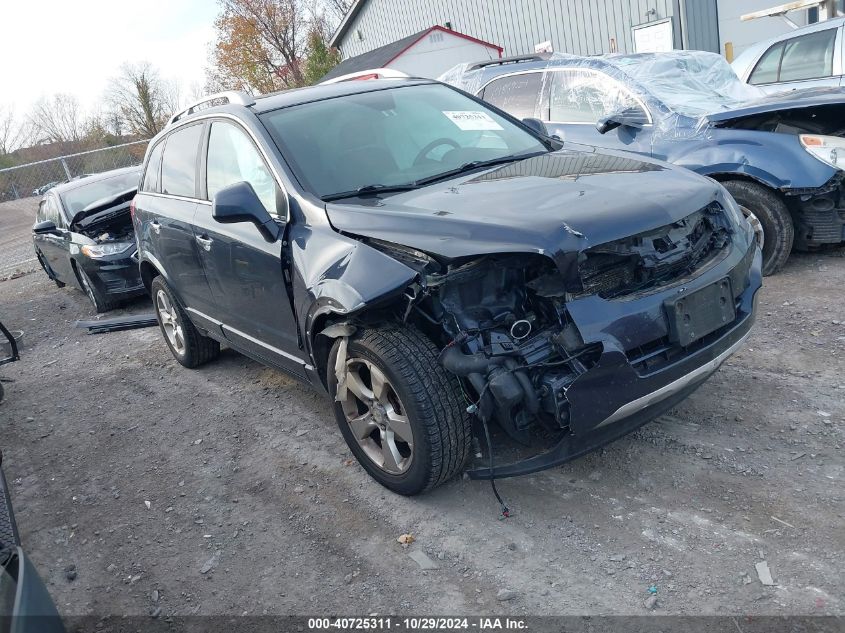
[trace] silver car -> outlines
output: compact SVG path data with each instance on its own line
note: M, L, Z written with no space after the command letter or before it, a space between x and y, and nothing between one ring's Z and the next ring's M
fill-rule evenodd
M757 86L769 94L794 89L825 87L837 87L842 85L845 68L843 57L843 31L845 18L836 18L797 29L777 37L759 42L746 49L731 65L741 81Z

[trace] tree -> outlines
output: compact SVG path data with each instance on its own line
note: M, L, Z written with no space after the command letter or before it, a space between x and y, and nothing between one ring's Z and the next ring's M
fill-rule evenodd
M26 127L22 122L18 121L12 108L0 106L0 155L10 154L26 143L28 134Z
M107 93L107 100L112 110L110 125L114 131L121 131L121 126L115 125L114 114L118 115L130 132L144 138L151 138L161 131L172 113L179 108L179 92L177 84L162 80L157 71L151 64L145 62L138 64L124 64L121 68L121 73L113 82Z
M71 95L63 94L56 94L51 98L42 98L34 104L30 120L37 141L54 143L79 141L83 135L85 122L77 99Z
M248 90L259 93L267 93L282 89L304 85L303 58L306 51L310 18L302 2L298 0L220 0L222 11L215 22L217 37L212 56L212 65L208 84L221 88Z
M348 0L326 0L328 7L337 21L338 22L342 20L348 12L351 6L351 2Z
M328 47L326 41L326 36L317 29L313 29L309 35L308 44L307 56L304 69L304 79L307 85L312 85L316 83L328 72L341 61L340 53L337 49Z

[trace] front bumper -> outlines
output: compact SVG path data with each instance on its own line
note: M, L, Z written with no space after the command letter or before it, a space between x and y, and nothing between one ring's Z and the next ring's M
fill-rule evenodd
M566 306L586 343L602 343L603 351L597 363L576 379L565 391L569 406L569 429L555 445L545 452L513 464L469 470L468 475L474 479L502 478L532 473L567 462L627 434L675 406L695 390L733 353L742 345L754 322L757 292L762 283L760 250L753 246L745 253L736 248L723 260L688 283L631 300L607 301L595 296L572 302ZM664 301L680 292L693 292L726 277L744 286L736 298L736 319L683 349L669 343Z
M102 294L116 298L128 298L144 294L146 290L141 279L139 264L135 255L127 256L123 254L111 257L95 259L82 256L77 260L97 288Z

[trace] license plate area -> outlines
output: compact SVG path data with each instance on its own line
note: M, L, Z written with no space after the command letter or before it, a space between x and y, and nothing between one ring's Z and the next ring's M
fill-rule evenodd
M695 291L675 297L664 302L669 324L669 337L671 341L685 347L735 320L736 311L730 279L725 278L717 282Z

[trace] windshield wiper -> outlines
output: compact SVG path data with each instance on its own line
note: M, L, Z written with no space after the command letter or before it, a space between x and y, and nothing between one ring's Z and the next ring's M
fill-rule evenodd
M358 189L326 195L320 198L325 201L331 201L346 198L378 193L397 192L409 191L417 188L416 183L408 183L410 184L390 185L376 184L359 187Z
M534 152L529 154L517 155L511 155L483 161L479 160L466 163L454 169L421 179L414 181L413 185L418 186L422 186L428 184L470 171L480 168L492 166L505 163L514 162L534 157L540 155L546 154L548 152Z

